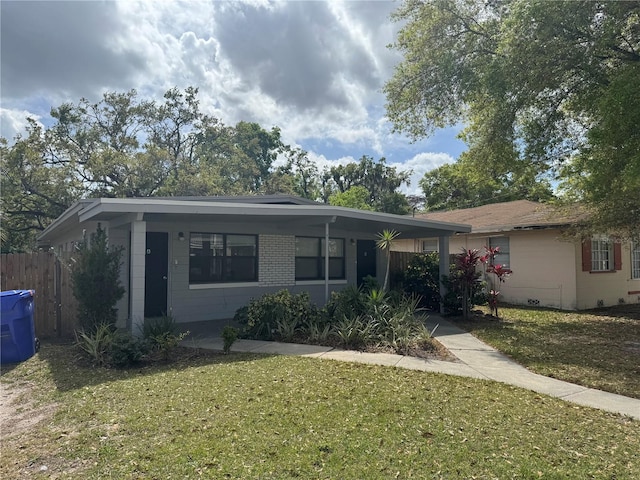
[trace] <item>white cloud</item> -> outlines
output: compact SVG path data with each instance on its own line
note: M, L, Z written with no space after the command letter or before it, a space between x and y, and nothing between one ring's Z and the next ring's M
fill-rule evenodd
M422 195L422 191L418 182L423 178L424 174L445 164L454 163L455 159L450 155L446 153L438 153L424 152L416 155L412 158L403 163L391 163L388 165L395 167L399 170L412 170L409 187L403 186L401 190L405 193L412 194Z
M35 120L38 124L42 125L39 121L39 116L31 114L29 111L23 110L15 110L3 108L0 108L0 136L1 136L8 140L12 140L18 135L25 136L28 123L26 119L29 117Z
M96 102L104 91L137 89L142 98L160 100L168 88L198 86L201 109L230 125L242 120L257 122L265 128L280 127L286 143L326 145L343 158L371 153L398 161L420 152L424 146L410 146L399 136L392 133L384 115L382 87L399 59L399 54L386 48L393 40L398 27L387 18L398 5L391 1L365 1L301 2L254 0L242 2L120 0L113 2L1 2L2 36L2 100L5 107L42 116L46 125L49 109L65 102L77 103L82 96ZM317 151L318 161L327 161L333 153Z
M321 172L332 167L341 165L345 165L349 163L353 163L357 161L356 159L350 156L346 156L335 159L328 159L322 154L318 154L313 152L309 152L309 158L317 167L319 172Z

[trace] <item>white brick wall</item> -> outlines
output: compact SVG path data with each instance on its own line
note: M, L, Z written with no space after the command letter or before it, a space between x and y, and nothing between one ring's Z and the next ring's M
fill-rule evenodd
M290 286L295 284L295 236L289 235L259 235L259 282L260 286Z

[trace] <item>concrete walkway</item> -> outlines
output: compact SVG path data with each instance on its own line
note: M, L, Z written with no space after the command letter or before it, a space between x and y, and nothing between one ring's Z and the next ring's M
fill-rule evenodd
M419 358L385 353L368 353L321 346L250 340L237 340L230 349L234 352L243 352L292 355L389 366L482 379L491 380L520 387L578 404L628 416L640 421L640 400L592 389L533 373L475 337L435 315L431 315L427 321L430 332L435 328L434 337L459 360L454 362ZM202 332L185 340L183 345L222 351L224 341L217 335L208 336Z

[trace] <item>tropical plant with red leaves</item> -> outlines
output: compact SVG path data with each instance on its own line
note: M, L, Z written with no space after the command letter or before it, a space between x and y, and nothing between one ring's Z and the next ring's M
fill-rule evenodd
M454 260L455 266L455 274L451 276L453 281L458 287L462 294L462 304L463 318L467 321L471 307L471 296L475 286L480 282L481 272L478 272L476 267L481 262L481 258L477 249L468 249L462 248L462 253L456 255Z
M489 299L488 303L492 315L495 313L496 318L499 318L498 309L498 297L501 292L497 289L500 284L505 282L507 277L512 274L512 270L502 265L493 263L496 256L499 252L499 247L491 248L485 246L485 254L479 259L485 266L485 272L488 274L494 274L496 278L494 285L494 289L489 290Z

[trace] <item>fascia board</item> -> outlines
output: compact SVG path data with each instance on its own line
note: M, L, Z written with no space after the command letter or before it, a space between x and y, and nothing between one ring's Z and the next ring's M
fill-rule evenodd
M369 212L353 209L323 205L284 205L189 201L158 199L120 199L104 198L98 200L80 212L79 217L80 222L88 221L103 214L118 213L122 214L129 213L226 215L240 216L245 215L259 215L275 217L282 216L316 217L321 220L331 223L331 217L338 217L362 220L386 224L391 228L400 228L404 226L415 228L427 228L441 230L449 234L454 233L468 233L472 231L469 225L419 219L391 214L374 212Z
M55 231L61 228L66 224L74 220L90 201L86 200L80 200L71 206L41 232L36 239L38 244L45 243L48 237Z

